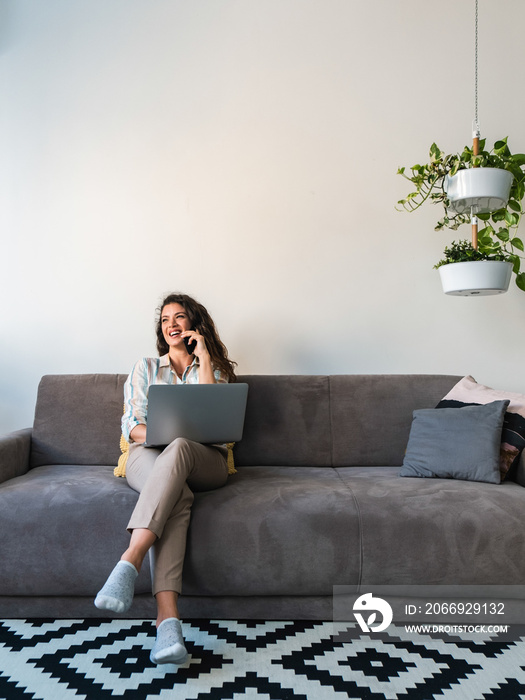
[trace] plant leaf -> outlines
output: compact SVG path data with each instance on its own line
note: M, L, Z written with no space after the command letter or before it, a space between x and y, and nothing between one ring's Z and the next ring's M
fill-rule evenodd
M497 141L494 145L494 152L498 155L508 155L511 153L510 152L507 145L507 138L504 139L499 141Z
M516 283L519 288L523 291L525 291L525 273L518 273L516 276Z
M504 218L506 222L509 226L515 226L517 225L519 221L519 217L514 213L512 213L505 209Z
M431 158L432 162L433 161L439 160L442 154L441 150L440 150L436 144L437 143L433 143L430 148L429 154Z
M508 259L513 265L513 271L516 275L519 273L521 260L519 256L515 255L509 255Z

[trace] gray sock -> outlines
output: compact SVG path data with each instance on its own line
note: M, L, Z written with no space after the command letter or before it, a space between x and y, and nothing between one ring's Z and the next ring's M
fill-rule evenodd
M133 600L135 580L138 575L136 568L129 562L120 560L117 564L110 575L105 584L96 597L94 603L97 608L109 610L118 613L126 612L131 606Z
M150 660L156 664L183 664L187 661L188 657L182 634L181 623L177 618L168 618L161 623L157 630L157 635L155 643L150 655Z

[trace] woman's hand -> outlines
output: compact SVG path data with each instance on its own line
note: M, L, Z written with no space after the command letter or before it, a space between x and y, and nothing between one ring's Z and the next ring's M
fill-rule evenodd
M143 444L146 440L146 425L142 424L138 424L132 429L130 433L130 437L133 442L139 444Z
M203 336L199 332L195 330L189 330L181 333L181 338L185 339L191 343L195 342L196 344L192 352L201 362L205 357L206 355L210 356L209 355L205 340Z
M209 384L216 383L210 356L206 344L204 337L196 330L189 330L181 333L181 338L186 338L191 342L195 341L196 343L192 353L199 359L199 383L204 384Z

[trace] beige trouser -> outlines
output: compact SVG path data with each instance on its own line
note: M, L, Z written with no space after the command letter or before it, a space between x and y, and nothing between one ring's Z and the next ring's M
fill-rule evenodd
M153 595L165 590L181 592L182 574L191 509L194 498L193 492L212 490L225 485L228 476L227 449L219 446L207 446L182 438L178 438L163 450L145 447L139 444L131 444L126 469L126 477L131 488L141 493L128 525L129 532L140 527L148 529L158 536L152 551Z

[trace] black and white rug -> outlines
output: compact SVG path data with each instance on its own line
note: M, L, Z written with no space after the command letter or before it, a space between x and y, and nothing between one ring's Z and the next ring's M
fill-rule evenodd
M337 622L274 622L185 620L183 627L190 660L183 666L153 666L148 659L155 635L153 622L140 620L8 620L0 621L0 698L7 700L104 700L115 697L124 700L171 699L219 700L249 698L320 700L343 700L347 698L378 700L519 700L525 699L525 634L519 628L504 639L441 639L430 635L407 633L403 627L390 626L387 633L366 634L354 625Z

